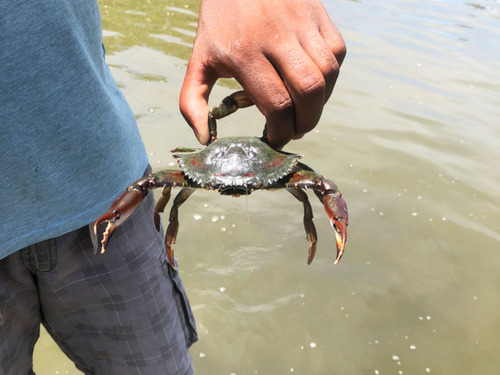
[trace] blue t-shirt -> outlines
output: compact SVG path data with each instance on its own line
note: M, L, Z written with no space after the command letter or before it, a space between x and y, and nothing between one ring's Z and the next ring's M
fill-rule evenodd
M111 203L124 188L140 177L147 166L147 156L132 112L113 79L104 59L101 22L97 1L89 0L55 1L0 0L0 237L0 259L25 246L60 235L88 224L107 211Z

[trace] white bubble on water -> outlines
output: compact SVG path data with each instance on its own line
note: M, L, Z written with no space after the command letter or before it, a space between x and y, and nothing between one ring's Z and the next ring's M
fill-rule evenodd
M410 349L413 350L417 349L416 348L416 346L414 345L410 345Z
M398 355L392 355L392 359L396 361L398 361L400 359Z
M202 219L202 216L198 214L193 214L193 216L194 220L198 220Z
M315 348L316 347L316 343L314 342L312 342L308 345L312 348Z
M219 217L217 216L212 216L211 221L213 222L217 222L219 219Z

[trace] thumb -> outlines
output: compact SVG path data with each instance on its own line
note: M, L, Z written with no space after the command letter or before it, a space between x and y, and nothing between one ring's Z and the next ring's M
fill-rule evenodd
M192 58L188 65L180 96L179 105L181 113L193 130L198 140L201 144L207 144L209 140L208 117L209 108L208 99L211 91L217 79L214 74L210 73L208 68L200 63L194 63Z

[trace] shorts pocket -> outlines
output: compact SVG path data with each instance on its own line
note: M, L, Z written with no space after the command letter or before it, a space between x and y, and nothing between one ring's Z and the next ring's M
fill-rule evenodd
M186 342L188 348L198 340L195 319L182 281L177 270L174 270L170 265L165 254L160 255L160 260L164 275L172 280L173 286L173 292L185 336Z

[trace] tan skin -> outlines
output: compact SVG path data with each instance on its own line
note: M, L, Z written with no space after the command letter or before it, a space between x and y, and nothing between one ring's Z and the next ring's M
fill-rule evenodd
M206 144L209 140L207 114L209 110L208 99L215 82L220 78L235 78L266 118L267 137L272 147L280 148L293 139L298 139L315 127L320 118L324 105L332 93L341 65L346 53L346 46L339 32L330 19L320 1L315 0L202 0L197 34L180 96L180 110L201 144Z

